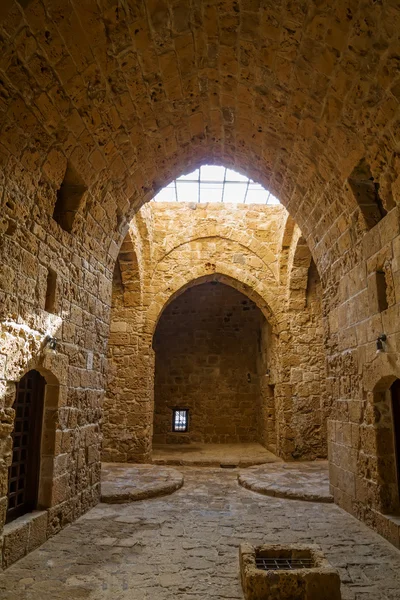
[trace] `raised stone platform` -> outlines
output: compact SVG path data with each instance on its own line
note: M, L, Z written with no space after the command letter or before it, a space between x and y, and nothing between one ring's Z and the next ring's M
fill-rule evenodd
M192 443L188 444L153 444L152 464L168 465L205 466L228 467L245 467L274 462L281 462L283 461L260 444L256 443L239 443L215 444Z
M317 461L315 462L303 462L270 464L247 469L238 475L238 480L240 485L255 492L269 496L308 501L329 503L333 502L333 498L329 491L329 482L328 461Z
M120 463L102 463L101 488L101 501L105 503L117 504L136 501L170 494L182 487L184 480L183 475L174 469L149 465L143 465Z

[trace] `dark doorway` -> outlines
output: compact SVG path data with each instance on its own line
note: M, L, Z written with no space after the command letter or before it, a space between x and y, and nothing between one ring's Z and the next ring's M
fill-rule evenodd
M395 454L397 477L397 482L398 486L399 496L400 498L400 379L398 379L391 385L392 407L393 422L394 440Z
M15 401L13 407L15 411L15 423L13 436L13 448L12 463L9 470L7 522L35 509L37 504L40 463L40 453L45 384L45 380L38 371L32 370L25 375L17 385Z

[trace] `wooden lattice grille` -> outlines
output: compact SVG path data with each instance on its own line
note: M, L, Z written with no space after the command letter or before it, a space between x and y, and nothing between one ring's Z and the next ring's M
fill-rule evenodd
M7 521L10 521L36 508L37 501L40 461L40 448L44 395L45 379L36 371L32 370L25 375L17 385L16 398L13 407L15 411L15 419L13 436L13 448L12 463L9 470Z

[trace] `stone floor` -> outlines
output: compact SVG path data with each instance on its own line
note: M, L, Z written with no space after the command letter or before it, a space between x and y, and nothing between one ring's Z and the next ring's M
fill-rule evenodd
M192 444L154 444L152 463L157 464L182 465L193 466L240 466L244 467L273 462L283 462L276 456L260 444L256 443L230 444Z
M393 546L333 504L319 504L261 496L238 486L236 470L183 467L185 482L183 487L171 495L128 504L112 505L99 505L37 550L9 568L0 576L0 600L209 600L238 600L243 598L238 575L238 545L245 540L253 544L267 543L311 542L320 544L330 562L341 571L343 600L400 600L400 553Z
M315 461L311 462L275 463L245 469L239 474L238 479L240 485L255 492L270 496L310 501L327 502L333 502L333 497L329 491L329 474L328 461Z
M152 465L146 465L119 463L102 463L101 482L101 498L102 502L114 504L141 500L173 493L183 485L183 475L175 469L168 467L163 467Z

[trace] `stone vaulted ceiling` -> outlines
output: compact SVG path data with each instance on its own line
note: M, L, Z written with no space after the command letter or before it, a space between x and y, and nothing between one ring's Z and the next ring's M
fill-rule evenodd
M323 255L331 247L334 259L341 251L334 244L347 227L356 204L345 182L357 162L365 156L382 190L383 202L390 206L398 193L392 172L398 158L394 152L399 142L400 54L400 7L398 1L224 0L145 0L2 0L0 11L0 161L4 168L3 183L8 189L7 215L16 211L18 218L48 221L69 159L90 190L74 230L78 239L91 234L104 249L113 237L119 246L135 208L175 177L203 162L215 162L241 170L276 194L300 226L323 271Z

